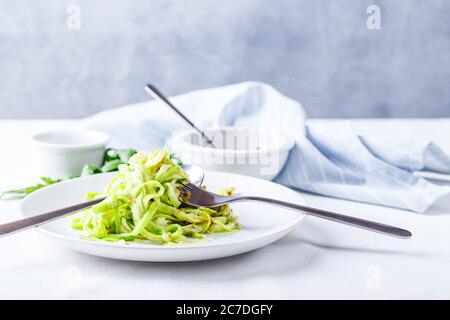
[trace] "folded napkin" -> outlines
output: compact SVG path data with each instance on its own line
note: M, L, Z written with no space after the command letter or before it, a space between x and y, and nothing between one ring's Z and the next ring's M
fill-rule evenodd
M417 212L423 212L439 198L450 193L450 188L436 185L414 175L412 172L422 170L450 174L450 157L436 145L430 142L379 136L359 136L355 134L349 121L305 125L305 115L301 104L283 95L267 84L256 82L246 82L234 85L191 92L171 98L173 102L203 128L214 126L230 126L259 129L275 132L292 139L296 142L282 171L274 181L290 187L323 195L405 209ZM162 147L176 129L186 128L186 124L169 109L158 101L150 101L102 112L85 120L85 126L107 132L111 137L111 144L117 147L133 147L140 150Z

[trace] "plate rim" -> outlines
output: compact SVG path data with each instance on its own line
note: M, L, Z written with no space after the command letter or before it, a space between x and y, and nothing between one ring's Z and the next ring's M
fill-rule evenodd
M47 229L43 226L33 227L37 232L46 236L67 242L81 243L83 245L88 245L90 246L123 249L154 250L160 251L175 250L203 250L208 248L225 247L239 244L243 245L255 241L266 239L283 233L287 234L294 229L304 223L308 215L300 212L290 220L282 224L282 228L273 232L269 232L278 226L277 225L258 236L242 240L229 241L224 243L214 243L210 242L206 244L202 243L193 244L188 243L164 245L127 243L126 245L117 245L119 244L103 241L92 241L80 238L76 238L53 231ZM51 185L36 191L24 198L20 203L19 209L22 216L27 217L31 215L26 214L24 208L39 194L59 187L64 184L70 184L76 181L94 179L100 175L104 177L116 175L117 171L99 174L62 181L56 184ZM285 189L290 192L294 193L306 204L304 197L299 193L292 189L280 184L270 181L250 176L220 171L205 170L205 176L208 174L221 174L230 175L247 179L262 181ZM231 233L225 233L224 236ZM212 233L211 237L215 236ZM223 235L219 233L218 235Z

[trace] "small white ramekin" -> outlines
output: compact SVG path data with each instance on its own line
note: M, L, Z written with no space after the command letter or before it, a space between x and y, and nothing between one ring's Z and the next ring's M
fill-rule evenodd
M206 129L205 134L213 140L214 147L201 145L201 139L199 134L192 130L175 133L168 141L168 145L172 152L178 155L186 163L199 165L206 170L221 171L235 173L271 180L278 174L283 167L288 157L290 149L294 146L294 141L288 139L277 134L250 129L241 129L237 128L221 127L222 128Z
M82 129L83 130L65 130L51 131L39 133L32 136L33 168L37 176L48 176L56 178L62 178L80 174L82 169L85 164L100 166L103 161L105 146L109 139L106 134L98 131Z

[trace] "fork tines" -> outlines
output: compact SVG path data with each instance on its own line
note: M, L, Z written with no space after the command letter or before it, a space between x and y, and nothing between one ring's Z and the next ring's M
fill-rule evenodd
M180 182L181 185L183 186L182 189L189 190L193 190L193 187L189 184L191 183L185 184Z

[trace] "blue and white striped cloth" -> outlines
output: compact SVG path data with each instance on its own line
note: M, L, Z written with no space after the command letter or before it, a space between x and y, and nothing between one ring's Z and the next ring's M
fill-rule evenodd
M359 136L355 134L349 121L305 125L305 118L302 106L297 102L284 96L267 84L255 82L247 82L234 85L191 92L172 98L176 105L202 127L215 126L232 126L276 131L297 141L284 168L277 178L276 182L298 189L328 196L405 209L417 212L424 212L439 198L450 193L450 188L436 185L414 175L413 172L422 170L450 174L450 157L435 144L425 141L410 141L406 138ZM147 102L100 113L85 120L85 126L107 132L111 137L111 144L116 147L134 147L141 150L146 150L164 145L167 138L176 130L186 125L170 110L156 101Z
M324 195L387 206L400 208L418 212L424 212L440 197L450 193L449 187L438 186L414 175L414 171L422 170L450 174L450 158L435 144L422 141L411 141L386 137L363 137L355 134L349 121L344 121L340 123L331 123L315 125L307 125L306 135L297 139L297 144L291 152L289 160L281 174L277 177L277 181L288 186Z

